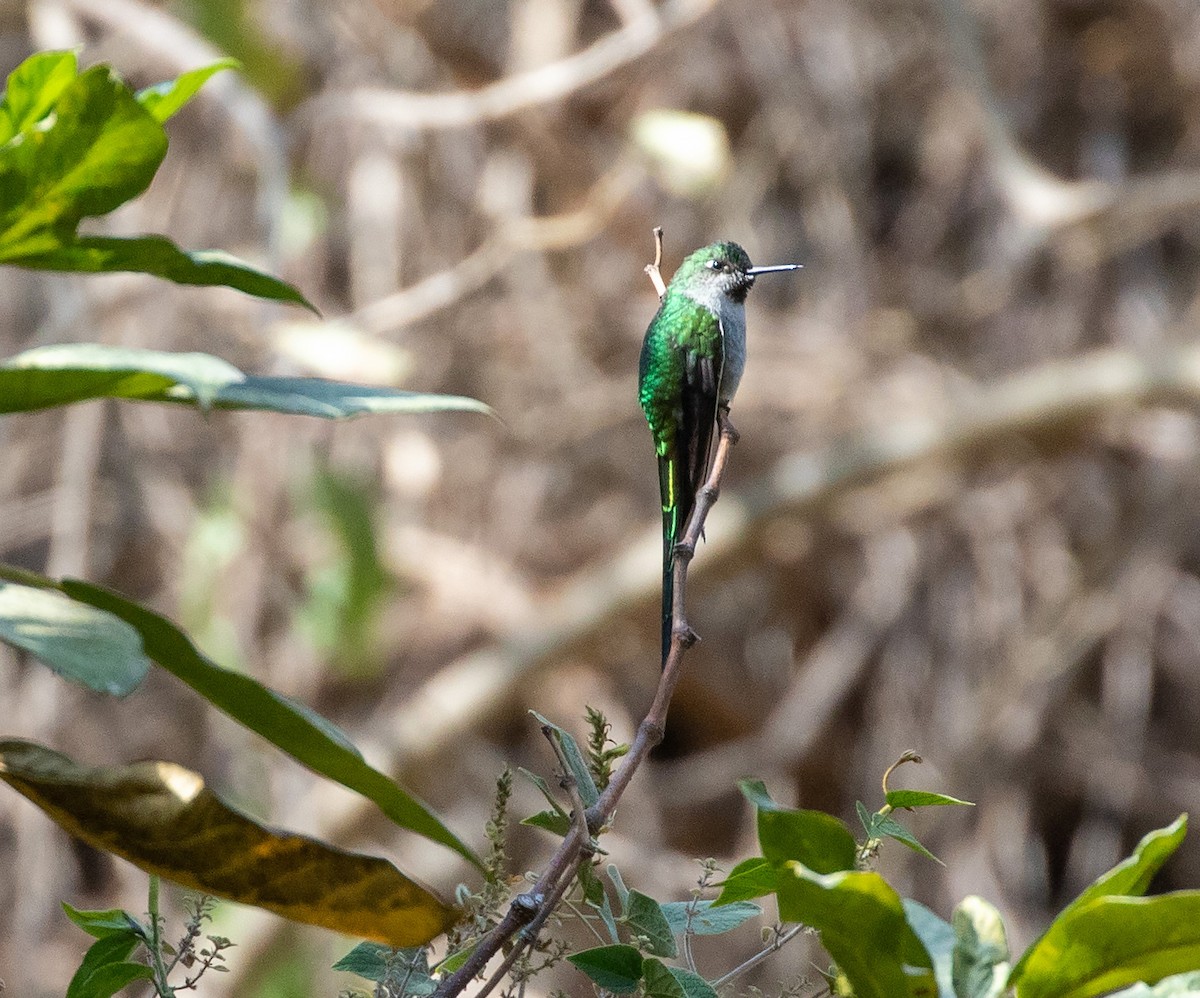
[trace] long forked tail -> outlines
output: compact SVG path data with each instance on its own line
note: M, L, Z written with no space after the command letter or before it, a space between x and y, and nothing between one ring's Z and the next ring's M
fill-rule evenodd
M675 547L680 539L694 500L685 482L681 480L678 459L673 456L660 456L658 462L663 524L663 572L661 612L662 616L662 664L664 668L671 647L673 624L673 584Z

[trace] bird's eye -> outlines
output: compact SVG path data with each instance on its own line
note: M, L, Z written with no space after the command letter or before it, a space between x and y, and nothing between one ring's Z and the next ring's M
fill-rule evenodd
M727 269L727 264L720 260L716 259L708 260L707 266L714 271L719 271Z

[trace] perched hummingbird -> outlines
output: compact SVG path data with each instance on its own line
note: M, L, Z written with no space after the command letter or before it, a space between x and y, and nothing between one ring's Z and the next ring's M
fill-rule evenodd
M728 407L742 377L746 357L745 300L758 274L799 269L797 264L754 267L742 246L732 242L717 242L699 249L684 259L666 289L659 308L645 335L639 363L639 398L657 450L663 522L662 657L664 666L671 643L674 551L685 530L699 489L706 478L718 408Z

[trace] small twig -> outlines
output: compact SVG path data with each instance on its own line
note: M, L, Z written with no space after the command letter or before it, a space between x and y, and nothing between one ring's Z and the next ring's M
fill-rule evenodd
M785 933L777 934L771 944L752 956L744 962L716 980L710 983L713 988L718 989L750 970L768 958L806 929L805 925L796 925Z
M884 773L881 782L882 788L885 798L889 792L888 782L893 772L900 766L908 762L919 764L923 761L921 756L914 750L905 750L895 763L890 765Z
M661 301L667 291L660 270L663 252L663 229L660 225L652 229L655 240L655 257L653 263L646 265L644 271L649 277Z

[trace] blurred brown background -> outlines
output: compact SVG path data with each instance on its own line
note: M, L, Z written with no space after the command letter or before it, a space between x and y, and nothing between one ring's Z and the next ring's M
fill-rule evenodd
M68 339L215 353L257 373L301 373L479 396L504 420L451 414L330 424L266 415L202 415L133 404L92 404L0 421L0 559L49 573L98 579L179 619L210 654L324 711L478 845L493 783L506 761L549 774L553 762L526 708L572 723L593 704L628 738L657 681L657 503L653 454L635 398L636 353L656 300L644 273L655 223L666 227L666 273L686 251L720 236L740 240L757 263L803 261L805 272L761 282L749 301L750 362L733 415L742 435L689 592L692 621L705 640L690 655L665 746L628 794L608 844L628 883L663 898L686 898L700 855L731 864L753 851L753 827L734 780L760 775L779 798L853 817L855 799L879 806L879 775L906 748L926 757L892 782L966 796L979 807L910 818L944 868L891 845L881 865L898 887L946 915L964 893L979 892L1000 907L1017 948L1143 833L1200 802L1200 423L1200 296L1200 7L1188 0L182 0L13 0L0 6L0 69L36 49L81 46L84 64L108 60L136 84L153 83L227 52L244 61L245 75L221 74L171 126L171 153L148 195L101 225L107 232L163 231L184 246L224 248L285 274L323 309L324 323L221 290L180 289L140 277L74 278L0 270L0 355ZM471 873L445 851L395 834L356 798L323 785L160 675L123 703L89 695L0 649L2 729L98 763L168 757L200 771L231 800L278 825L384 853L446 893ZM19 998L60 995L87 942L57 906L145 908L143 874L75 845L28 803L0 792L0 977ZM349 944L257 913L224 909L215 930L235 938L231 974L207 979L203 995L332 996L351 981L325 969ZM713 977L754 950L753 928L700 950L700 970ZM796 944L751 979L766 989L813 970ZM514 872L538 868L550 843L526 828L513 833ZM1158 884L1200 885L1200 848L1189 842ZM536 811L537 793L520 785L514 811Z

